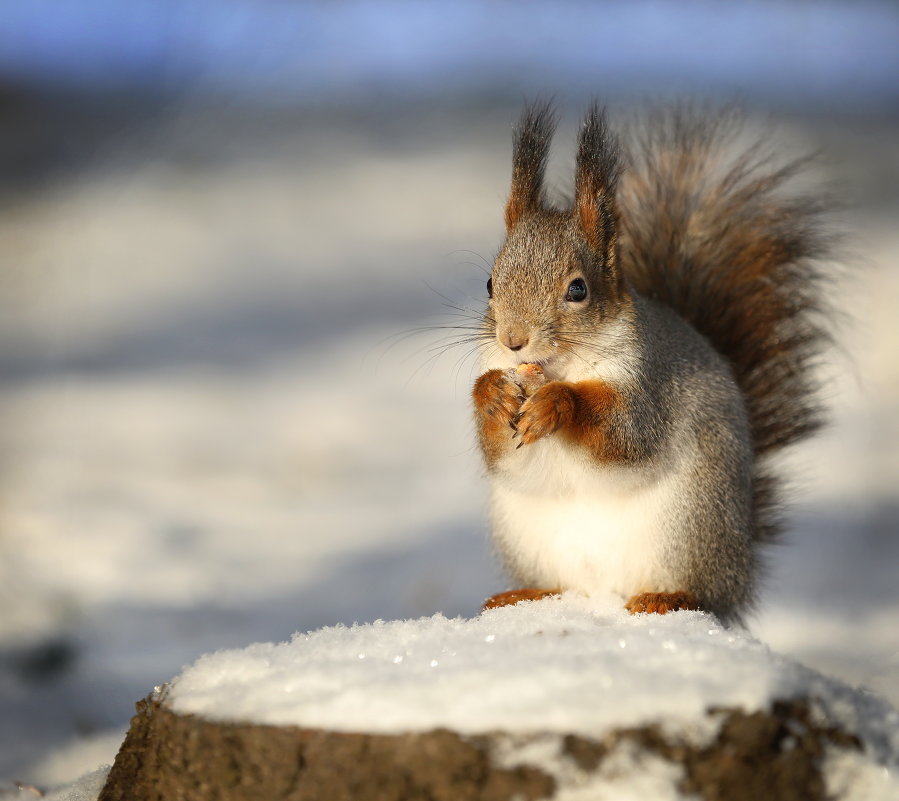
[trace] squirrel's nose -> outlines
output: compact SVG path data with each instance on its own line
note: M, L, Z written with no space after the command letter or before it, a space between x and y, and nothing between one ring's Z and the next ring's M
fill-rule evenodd
M517 332L509 331L505 333L503 345L504 344L511 350L516 352L519 351L527 345L529 341L528 335Z

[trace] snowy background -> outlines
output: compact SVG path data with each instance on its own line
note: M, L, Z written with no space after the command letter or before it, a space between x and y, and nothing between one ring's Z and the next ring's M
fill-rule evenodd
M598 93L620 111L648 97L683 92L744 100L757 129L775 128L787 152L822 151L822 172L845 198L856 278L836 290L847 315L828 374L834 427L790 459L798 489L789 542L772 554L763 607L750 630L774 648L899 703L899 196L899 11L890 3L748 4L732 10L706 3L552 4L458 4L221 2L83 2L68 5L8 0L0 13L0 778L55 786L112 760L136 700L206 651L272 640L337 622L475 613L482 597L504 587L486 545L485 492L467 408L475 361L463 346L441 355L442 330L400 337L415 327L453 324L446 302L479 309L489 263L502 237L501 210L508 183L510 128L524 97L555 93L563 116L550 173L561 186L568 180L575 125L588 98Z

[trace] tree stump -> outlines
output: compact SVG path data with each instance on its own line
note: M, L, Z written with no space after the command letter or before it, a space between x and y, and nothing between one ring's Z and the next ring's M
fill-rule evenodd
M615 799L627 792L647 799L697 797L709 801L825 801L864 780L885 769L899 761L899 716L886 705L769 653L744 633L719 638L715 619L694 611L634 620L621 613L599 615L570 601L556 599L490 612L473 621L426 620L324 630L281 644L205 656L167 687L142 700L99 799L106 801L500 801L550 799L578 792L578 798ZM746 677L769 669L764 686L793 688L780 697L759 692L753 701L735 671L721 680L733 655L750 667ZM442 692L461 702L434 713ZM337 726L313 725L328 719L334 708L344 710ZM365 706L370 695L372 710L354 710L344 705L348 697ZM842 758L851 769L835 779L834 760ZM395 707L397 719L386 725L383 710ZM491 710L475 723L469 715L483 707ZM265 693L266 669L278 679ZM684 698L671 700L672 688L682 687ZM445 673L434 655L439 642ZM741 697L741 704L719 702Z

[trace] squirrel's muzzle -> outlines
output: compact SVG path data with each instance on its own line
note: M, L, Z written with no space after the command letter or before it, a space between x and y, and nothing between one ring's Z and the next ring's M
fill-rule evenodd
M507 329L498 336L499 343L514 352L518 352L528 345L529 339L528 332L518 329Z

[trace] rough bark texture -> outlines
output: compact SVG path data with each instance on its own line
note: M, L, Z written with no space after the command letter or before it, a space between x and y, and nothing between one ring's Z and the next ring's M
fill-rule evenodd
M137 712L100 796L100 801L331 801L465 801L501 801L514 798L529 801L551 797L555 786L553 779L535 768L500 769L489 763L489 737L463 738L448 730L393 736L245 724L212 723L189 715L177 715L151 696L137 704Z
M210 722L190 715L178 715L153 696L139 702L129 730L98 801L379 801L498 801L551 799L556 791L556 780L548 772L532 766L506 767L496 764L491 756L510 735L502 733L465 737L448 730L401 735L343 733L313 729ZM826 747L861 748L857 738L841 730L814 723L807 702L793 701L775 704L770 712L745 713L737 710L715 710L708 714L722 718L720 733L713 743L702 748L666 736L655 726L618 730L597 741L573 735L562 738L562 753L586 775L601 771L604 760L623 744L631 743L651 754L684 766L682 789L708 801L826 801L820 766Z

